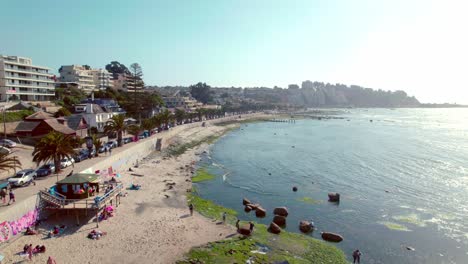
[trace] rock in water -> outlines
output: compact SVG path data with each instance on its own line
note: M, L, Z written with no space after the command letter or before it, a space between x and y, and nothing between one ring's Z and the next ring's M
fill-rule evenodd
M268 231L274 234L279 234L281 232L281 228L276 224L273 222L272 221L269 227Z
M273 213L276 215L278 215L286 217L288 216L288 211L286 207L278 207L274 209Z
M253 209L248 205L246 205L244 209L244 211L248 213L249 212Z
M291 189L295 192L297 192L298 188L295 186Z
M239 233L245 236L250 236L251 232L249 228L250 227L244 226L243 226L238 229L238 233Z
M273 219L273 222L279 226L285 226L286 224L286 217L278 215L275 215Z
M261 207L257 207L259 208L256 208L256 217L262 218L266 216L266 210Z
M338 193L328 193L329 201L332 202L339 202L340 200L340 194Z
M313 227L312 223L311 223L307 221L300 221L299 228L301 232L306 233L311 232L313 229Z
M343 238L341 235L333 233L325 232L324 231L321 235L323 240L325 240L331 242L340 242L344 239Z
M252 203L246 198L243 198L243 205L247 205Z
M253 209L251 210L256 210L258 208L262 206L259 204L249 204L249 206Z

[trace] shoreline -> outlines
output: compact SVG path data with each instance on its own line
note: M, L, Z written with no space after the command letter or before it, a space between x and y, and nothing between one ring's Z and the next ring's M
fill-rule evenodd
M187 205L188 199L193 197L192 190L192 172L202 153L208 149L210 144L230 131L239 127L241 123L260 122L266 118L254 116L236 122L222 121L217 124L209 123L207 127L190 127L181 131L168 140L168 147L161 152L154 152L142 159L137 168L132 168L134 173L144 175L143 177L131 176L131 172L120 171L122 181L126 187L131 183L142 184L142 189L138 191L124 190L129 195L122 198L114 217L100 223L97 229L93 217L80 216L81 226L75 226L75 217L71 215L63 217L51 215L39 228L39 235L18 237L8 243L0 252L6 257L2 263L17 263L28 259L18 254L25 244L42 245L47 246L47 252L33 257L34 262L45 262L49 256L53 256L59 263L83 263L84 259L89 263L113 263L123 260L127 263L186 263L187 256L214 243L222 243L238 239L235 228L232 224L233 218L229 217L226 225L216 222L222 215L209 217L198 211L196 206L194 215L190 217ZM67 225L63 234L56 238L44 239L47 232L57 225ZM108 233L99 240L91 240L86 237L93 228ZM180 147L184 150L171 154L171 147ZM256 224L259 229L266 230L262 225ZM215 204L208 200L210 206ZM292 235L305 237L298 234ZM332 247L338 252L338 248Z
M217 241L233 233L233 227L226 225L218 225L210 219L202 216L196 212L190 218L186 198L187 192L192 186L191 179L191 166L198 160L200 155L209 145L203 140L214 135L222 136L229 127L215 125L217 120L209 120L206 127L196 126L187 127L172 137L168 139L167 144L187 144L194 140L201 142L192 148L188 148L180 155L165 156L166 149L160 153L154 152L142 159L137 168L132 168L133 173L144 175L143 177L132 176L131 172L119 170L122 177L118 179L127 187L132 183L141 184L143 189L137 191L129 190L123 191L128 195L121 198L121 204L116 208L114 217L101 221L97 229L93 216L80 215L80 226L76 226L76 220L74 214L57 216L52 214L40 224L38 235L28 236L18 236L2 245L0 253L6 257L1 264L27 261L27 257L19 255L25 244L46 245L47 252L33 257L33 263L45 263L48 256L52 256L60 263L83 263L84 259L88 263L113 263L123 260L127 263L174 263L182 258L193 247L200 246L212 241ZM55 225L66 225L67 227L61 235L55 238L46 239L46 235ZM99 240L91 240L86 237L93 228L108 233ZM248 116L247 118L256 118L256 116Z

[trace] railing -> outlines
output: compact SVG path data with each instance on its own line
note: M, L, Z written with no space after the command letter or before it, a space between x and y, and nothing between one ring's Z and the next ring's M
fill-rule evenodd
M65 205L66 197L58 193L53 194L55 195L50 194L48 190L47 189L45 190L41 190L40 193L40 197L47 202L59 207L64 207Z
M81 209L91 209L100 208L101 205L108 202L123 190L123 184L120 183L116 185L112 191L106 193L102 196L96 196L99 200L95 199L94 201L87 199L67 199L64 195L57 193L53 195L47 191L41 190L40 193L40 197L47 202L52 204L58 207L63 208L66 206L71 205L70 209L80 208Z

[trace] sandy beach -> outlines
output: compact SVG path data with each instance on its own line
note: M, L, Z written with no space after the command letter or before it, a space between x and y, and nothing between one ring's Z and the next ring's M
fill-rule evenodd
M0 250L5 257L3 263L15 263L28 262L27 257L19 255L25 244L45 245L47 249L46 253L34 255L32 263L46 263L48 257L53 256L59 263L173 263L178 260L193 247L202 245L212 241L220 240L234 233L235 229L231 226L221 224L200 215L196 212L191 217L187 207L186 196L187 190L191 188L191 167L198 158L198 154L206 150L209 145L205 143L195 148L188 150L180 156L163 158L162 153L155 153L145 158L133 172L125 171L119 171L124 186L128 186L132 183L143 185L141 190L126 190L127 195L121 198L121 203L116 209L115 215L108 220L101 221L98 230L108 233L99 240L92 240L86 237L90 231L97 228L92 216L80 216L81 225L76 227L75 216L50 216L39 228L40 234L32 236L21 236ZM221 134L232 126L219 126L209 125L205 127L198 126L184 130L171 140L173 143L182 144L192 141L201 140L211 135ZM67 226L63 234L55 238L46 238L46 233L58 224ZM143 177L131 176L131 172L143 175ZM173 188L168 190L168 183L174 183Z

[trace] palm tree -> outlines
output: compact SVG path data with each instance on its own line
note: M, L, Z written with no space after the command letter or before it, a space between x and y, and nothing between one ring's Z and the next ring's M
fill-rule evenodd
M154 127L158 129L158 132L160 132L160 128L162 123L160 114L156 115L151 118L151 122L153 123Z
M127 125L125 124L125 120L124 115L115 115L107 121L103 131L106 133L117 133L117 138L118 146L122 146L122 140L123 134L127 129Z
M197 111L196 112L198 116L199 121L202 121L202 118L205 113L206 113L205 109L199 108L195 110Z
M93 143L94 146L96 151L95 156L96 157L100 156L99 155L99 149L103 146L103 142L95 135L92 135Z
M0 171L9 171L12 169L21 168L21 162L19 161L17 156L10 156L9 154L5 153L0 153Z
M164 111L159 114L161 121L161 122L164 126L164 129L168 130L168 126L172 118L172 115L170 111L166 109Z
M141 128L142 130L146 130L150 131L155 128L155 125L152 119L145 119L142 121Z
M42 162L46 163L52 161L55 166L55 173L59 172L61 168L60 163L62 159L67 158L71 158L75 153L73 146L76 141L72 136L62 134L58 132L54 131L48 134L39 141L35 146L33 153L33 161L38 165Z
M178 107L175 111L175 118L178 124L182 124L183 122L186 117L186 112L182 109L178 109Z
M137 139L138 137L138 136L142 130L142 128L138 125L131 125L129 126L128 126L127 130L129 134L134 135Z

